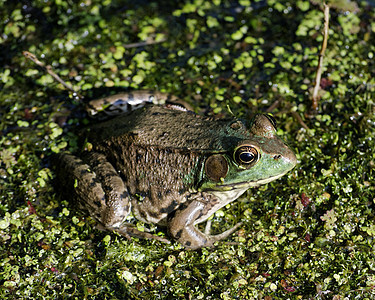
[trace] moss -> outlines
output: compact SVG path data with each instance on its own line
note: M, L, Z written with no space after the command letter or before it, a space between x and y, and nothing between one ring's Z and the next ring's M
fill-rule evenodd
M313 1L183 1L136 1L96 0L73 3L50 1L1 1L0 90L0 250L0 297L5 298L45 298L144 299L173 298L214 299L285 299L373 297L375 284L374 249L375 170L374 137L375 132L374 31L375 8L370 2L332 1L330 33L326 52L318 116L310 119L305 117L311 105L309 97L313 84L321 38L322 20L321 7ZM245 196L219 212L213 219L212 229L220 233L224 226L243 220L245 225L235 234L212 249L186 251L176 243L170 245L135 239L127 240L114 234L98 231L93 220L83 215L67 201L57 196L49 159L53 152L77 149L79 142L74 130L88 123L78 99L21 55L25 49L52 66L59 75L74 85L88 99L128 89L153 89L169 92L192 103L198 112L223 114L228 110L238 116L247 117L256 111L264 111L271 106L278 123L278 132L297 153L299 164L295 169L278 181L248 191ZM298 113L309 129L304 129L292 113Z

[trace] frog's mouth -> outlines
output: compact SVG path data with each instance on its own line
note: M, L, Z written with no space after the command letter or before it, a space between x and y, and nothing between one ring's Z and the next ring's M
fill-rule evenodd
M242 189L247 190L248 188L255 187L268 183L277 179L283 176L288 172L286 171L287 172L278 175L269 177L261 180L251 181L247 181L232 183L227 183L219 184L208 190L217 191L229 191L237 189Z

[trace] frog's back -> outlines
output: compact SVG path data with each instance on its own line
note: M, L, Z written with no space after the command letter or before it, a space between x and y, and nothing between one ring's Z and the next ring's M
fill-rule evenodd
M88 135L89 141L95 144L105 143L116 144L130 144L139 146L163 148L168 149L176 149L217 152L224 151L236 144L241 140L248 137L249 133L241 122L235 119L227 120L212 120L211 118L199 116L192 112L155 105L150 105L114 119L97 125L92 127Z

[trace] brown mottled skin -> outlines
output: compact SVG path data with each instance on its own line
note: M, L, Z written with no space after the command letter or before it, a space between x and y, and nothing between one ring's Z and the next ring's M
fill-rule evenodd
M187 248L196 249L212 245L215 241L225 238L236 230L240 223L219 235L213 236L198 230L195 225L204 221L217 210L239 197L247 188L271 181L283 175L297 163L293 153L275 133L274 124L264 115L257 116L252 123L247 124L236 119L218 120L199 116L191 112L160 106L150 105L103 123L92 126L84 134L93 146L92 150L81 153L79 158L69 153L60 154L57 172L61 183L73 192L73 198L107 229L116 231L122 234L156 239L166 242L166 240L148 233L138 231L125 221L130 212L138 219L144 222L167 226L171 235Z

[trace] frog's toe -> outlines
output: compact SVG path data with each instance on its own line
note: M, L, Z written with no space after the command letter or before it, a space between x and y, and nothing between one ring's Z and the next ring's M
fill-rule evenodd
M241 226L242 226L243 222L240 222L236 224L236 225L229 229L219 234L210 236L210 239L214 241L215 242L226 238L232 234Z
M217 235L213 235L205 234L201 232L194 226L187 226L183 229L177 232L171 231L172 235L179 240L180 243L184 245L184 247L190 249L194 250L199 249L205 247L213 247L215 242L219 241L226 238L236 231L243 223L239 222L233 227Z

